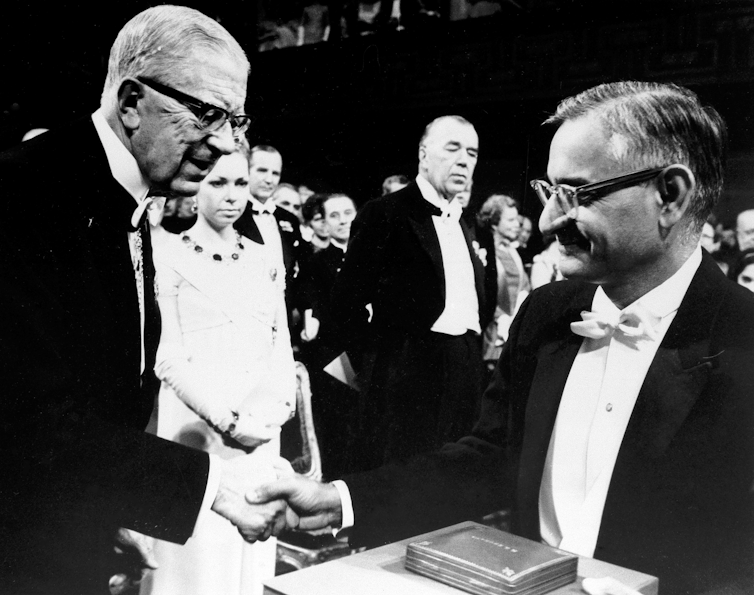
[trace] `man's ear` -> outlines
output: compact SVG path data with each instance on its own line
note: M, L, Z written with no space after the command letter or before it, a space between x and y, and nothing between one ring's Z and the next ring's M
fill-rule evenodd
M138 108L138 103L144 96L141 86L135 80L127 79L121 83L118 93L118 109L119 115L124 127L131 132L135 131L140 126L140 116Z
M658 205L660 209L659 224L668 230L681 220L691 207L691 202L696 190L696 182L694 174L687 166L680 164L674 164L664 169L657 180L658 196Z
M426 148L423 144L419 146L418 153L418 160L420 164L423 161L426 156Z

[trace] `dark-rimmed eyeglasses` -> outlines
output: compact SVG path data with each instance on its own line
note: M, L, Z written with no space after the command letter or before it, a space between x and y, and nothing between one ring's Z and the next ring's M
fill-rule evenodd
M616 177L576 187L564 184L551 184L545 180L539 179L530 181L530 185L535 191L543 206L547 205L551 197L556 196L559 204L564 213L568 213L572 209L578 206L584 206L609 193L648 181L656 177L666 169L665 167L642 170Z
M146 77L137 76L136 79L156 91L181 103L189 109L199 121L201 128L208 132L215 132L224 126L226 122L230 123L232 131L234 137L238 138L247 130L252 120L251 116L244 114L233 115L223 108L204 102L189 95Z

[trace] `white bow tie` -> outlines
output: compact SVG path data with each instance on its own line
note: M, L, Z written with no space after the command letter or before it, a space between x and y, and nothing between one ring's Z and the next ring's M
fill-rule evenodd
M462 214L463 210L462 205L456 200L446 201L442 200L440 204L441 216L442 220L447 223L454 222L458 222Z
M657 335L654 329L661 319L637 302L616 314L581 311L582 321L573 322L570 326L574 333L581 336L594 339L599 339L614 335L617 331L628 337L635 339L655 339Z

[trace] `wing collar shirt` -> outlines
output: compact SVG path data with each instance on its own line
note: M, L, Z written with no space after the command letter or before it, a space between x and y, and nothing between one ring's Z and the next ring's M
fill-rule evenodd
M624 435L638 395L649 368L701 262L701 248L697 249L672 277L640 298L623 311L639 308L648 313L647 319L655 323L649 336L638 337L618 331L601 338L585 338L575 359L564 388L548 450L539 496L540 529L543 541L550 545L582 556L593 557L606 499L613 471ZM599 286L593 298L592 312L617 321L621 313Z
M432 216L432 221L440 244L445 280L445 307L440 316L430 329L434 332L458 336L470 330L480 333L479 312L479 305L475 282L473 265L466 240L459 219L461 211L459 203L453 205L439 196L437 192L423 176L418 175L416 181L420 191L425 200L442 211L441 215Z
M103 111L99 109L91 115L94 126L104 149L109 166L114 179L134 198L136 208L146 199L149 190L149 186L140 169L134 157L123 144L107 123ZM215 455L210 455L210 468L204 496L197 523L205 516L211 512L210 508L219 489L221 469L219 458ZM138 234L129 232L129 247L133 263L136 269L137 250L136 246ZM143 299L143 293L139 295L140 301L142 345L142 372L144 367L144 308Z

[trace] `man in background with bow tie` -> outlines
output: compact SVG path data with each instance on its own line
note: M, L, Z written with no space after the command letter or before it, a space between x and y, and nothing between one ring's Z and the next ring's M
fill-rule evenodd
M714 109L702 106L694 93L674 85L626 82L601 85L563 101L548 122L557 126L550 149L547 179L531 182L544 206L540 230L558 235L562 271L570 281L549 284L533 292L518 313L482 405L482 414L471 435L406 465L395 465L345 478L345 484L321 485L294 479L261 489L261 499L284 497L302 516L302 527L325 523L351 528L351 544L378 544L483 515L502 505L511 506L513 532L573 552L659 576L661 593L751 593L754 583L754 511L752 491L754 477L754 297L724 277L713 259L699 248L700 230L721 193L726 136L725 124Z
M269 145L257 145L251 149L249 184L251 199L242 215L235 224L236 229L246 237L259 244L264 244L269 252L278 264L277 270L286 277L286 303L291 334L294 344L298 342L294 328L298 326L298 321L294 314L296 289L295 280L301 264L309 255L309 245L303 241L300 230L300 223L297 217L285 209L277 207L272 197L279 186L282 170L282 157L277 149Z
M178 543L187 542L201 518L218 513L232 521L247 540L268 537L284 504L266 511L247 505L243 496L252 484L275 471L255 465L249 456L228 461L145 433L158 386L153 370L160 329L154 289L147 211L151 196L192 196L220 156L232 153L250 118L243 113L249 64L240 45L215 20L186 7L160 6L143 11L126 24L113 44L99 110L73 125L62 125L1 155L2 241L0 312L1 387L0 590L6 594L100 594L116 588L156 563L138 547L141 538L127 529ZM30 221L30 204L45 205ZM57 189L36 197L33 188Z
M339 352L345 348L359 375L362 401L359 458L363 469L428 450L465 435L472 427L481 393L480 315L484 308L483 265L472 248L466 224L460 221L461 205L452 199L469 184L478 159L478 136L472 124L460 116L443 116L428 124L419 143L419 172L414 182L396 192L368 202L354 220L348 250L333 290L331 310L337 330ZM369 303L373 311L371 321L366 307Z

